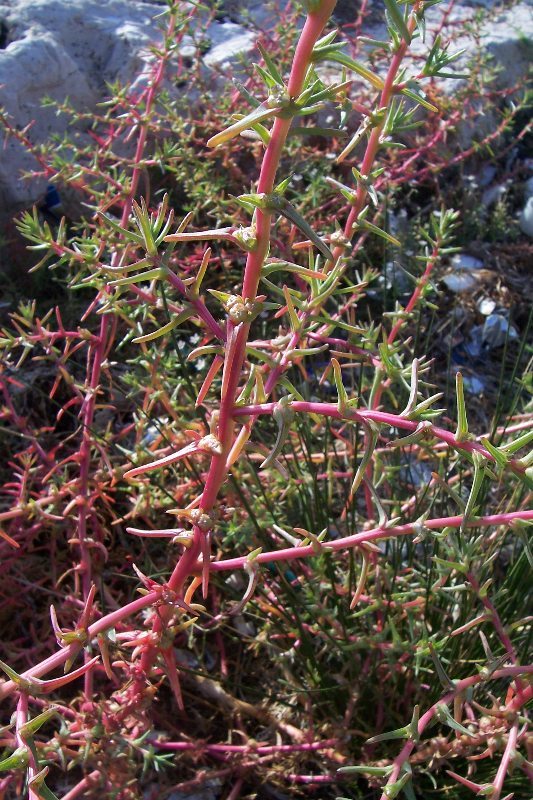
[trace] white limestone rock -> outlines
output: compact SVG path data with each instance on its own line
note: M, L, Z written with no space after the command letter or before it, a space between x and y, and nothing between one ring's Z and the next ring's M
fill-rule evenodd
M157 23L152 19L159 10L147 2L120 0L30 0L11 0L8 4L11 8L6 20L10 35L20 37L30 26L52 35L86 75L91 85L98 90L105 89L105 82L111 80L128 80L142 65L143 58L148 57L147 47L159 36Z
M202 61L207 67L225 69L230 65L234 64L237 57L250 52L254 49L257 37L256 32L250 31L235 23L226 21L222 22L215 22L207 29L207 35L210 45Z
M447 19L457 32L450 47L450 52L465 51L461 57L451 65L450 72L463 73L468 71L470 60L478 54L488 58L488 64L494 71L491 87L505 89L518 86L517 96L522 95L530 68L533 43L533 0L521 0L508 8L503 8L501 3L494 0L469 0L456 4ZM491 107L484 107L481 114L472 122L465 118L457 127L457 133L461 146L466 149L492 133L500 118ZM479 6L483 6L487 11L487 16L479 28L479 38L474 37L467 23L472 19ZM437 28L446 7L444 3L429 9L428 17L430 21L428 28ZM440 82L444 91L452 96L461 83L461 79L447 79ZM421 41L415 41L413 51L423 53L426 49Z
M35 143L45 142L53 132L61 136L67 130L68 122L66 116L56 115L54 108L42 109L45 96L61 102L68 97L76 109L91 112L105 95L107 82L116 80L127 81L145 67L150 57L148 46L158 35L156 26L152 19L156 10L153 4L123 0L3 0L0 4L0 19L3 24L5 46L0 51L0 102L19 130L32 123L28 138ZM14 211L35 201L46 188L46 178L29 182L21 180L20 173L38 168L35 160L22 145L11 138L0 154L0 211Z
M76 109L87 112L95 111L97 103L108 96L108 84L117 81L131 87L136 94L146 87L153 58L149 47L161 39L160 24L155 18L167 4L158 0L0 0L0 18L3 47L0 51L0 102L19 131L32 122L29 139L36 144L46 141L52 133L62 136L67 131L68 119L51 108L42 110L42 102L45 97L61 102L68 98ZM0 152L0 214L12 213L35 202L46 189L47 179L22 181L20 175L38 168L36 161L21 144L11 138ZM230 63L235 68L240 54L250 52L255 46L257 32L234 22L215 20L208 27L206 33L207 50L203 61L204 71L208 78L213 74L212 90L225 91L225 81L218 77L225 74ZM267 21L259 12L262 3L252 4L249 17L251 21ZM190 37L187 37L180 55L191 56L196 52ZM170 79L165 86L171 92L177 90Z
M276 7L276 3L271 0L223 0L221 7L221 14L231 20L238 23L261 30L268 30L276 21L279 17L279 12Z
M497 0L465 0L456 4L449 14L447 3L429 7L426 12L426 22L427 34L425 42L419 37L412 40L409 50L418 60L411 59L409 54L404 63L407 68L407 78L418 73L420 68L420 57L426 55L433 40L433 32L438 31L445 14L446 25L451 25L455 33L449 52L465 51L463 55L450 66L449 72L461 73L466 71L469 60L479 52L488 57L496 72L495 80L492 85L496 88L506 88L517 85L522 91L529 73L533 43L533 0L520 0L507 9ZM477 118L473 126L467 120L458 125L458 134L461 145L466 148L490 134L497 123L496 116L488 109L483 109L483 115ZM378 0L372 0L372 12L364 24L362 33L371 39L388 40L383 3ZM323 64L317 69L321 77L327 84L342 80L342 69L336 64ZM472 33L472 29L469 25L480 10L486 10L486 19L481 23L478 40ZM461 82L456 79L438 79L443 90L452 96ZM388 65L384 63L380 74L385 74ZM360 51L360 60L364 62L364 51ZM354 86L360 80L356 76ZM361 80L361 85L367 85Z
M462 271L452 271L443 277L443 281L449 290L454 293L460 293L473 291L477 287L478 283L475 276Z

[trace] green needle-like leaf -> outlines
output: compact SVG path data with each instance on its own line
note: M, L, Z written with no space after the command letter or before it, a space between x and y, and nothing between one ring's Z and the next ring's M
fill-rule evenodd
M271 76L278 85L283 86L284 84L283 79L273 60L272 59L269 54L260 42L258 42L258 48Z
M457 441L465 441L471 438L469 432L466 408L464 396L463 380L462 375L459 371L456 375L456 390L457 402L458 422L457 429L455 434Z
M38 715L21 726L20 730L20 734L23 739L26 739L34 734L47 722L54 716L59 716L59 706L51 706L50 708Z
M420 90L416 91L412 89L407 88L403 88L401 92L404 96L408 97L413 100L418 104L422 106L428 110L438 114L438 108L425 99L425 98L420 92Z
M280 213L291 222L312 242L327 261L334 261L334 257L330 249L291 203L276 193L273 193L265 197L266 206L270 209Z
M248 114L242 117L228 128L210 138L207 143L207 147L215 148L238 135L243 131L251 127L252 124L262 121L274 116L282 110L281 106L277 107L271 107L264 103Z
M138 274L136 275L128 276L109 282L109 286L114 287L132 285L144 281L163 278L165 275L165 270L159 267Z
M152 333L140 336L133 339L132 341L137 344L149 342L154 340L169 333L194 315L195 311L193 307L187 307L173 319L163 326Z
M23 769L27 766L29 759L29 755L26 748L18 748L9 756L0 762L0 771L4 771L16 769Z
M390 19L397 31L409 45L411 41L411 35L407 26L404 15L403 10L395 0L384 0L384 4L390 17Z
M349 398L345 388L343 384L340 364L336 358L332 358L331 362L333 369L334 379L337 391L338 400L337 403L338 409L341 414L344 414L347 407Z
M290 405L291 401L290 396L283 396L277 404L274 410L273 415L278 427L278 431L276 441L272 450L259 469L264 469L271 465L278 457L289 434L290 426L294 419L295 413Z

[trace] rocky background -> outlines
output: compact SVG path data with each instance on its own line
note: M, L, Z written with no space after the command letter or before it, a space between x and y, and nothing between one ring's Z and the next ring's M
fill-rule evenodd
M45 96L60 102L68 98L76 108L90 113L107 94L107 82L130 83L134 78L139 86L146 78L151 60L150 44L157 42L160 33L156 16L166 4L156 0L0 0L0 103L19 130L31 124L28 135L36 144L54 135L63 136L68 124L65 116L57 115L54 108L42 108ZM450 19L458 23L468 19L482 6L488 14L478 42L463 32L453 44L458 48L465 47L470 55L477 46L489 52L503 68L499 77L501 83L509 85L526 76L529 62L527 41L533 40L533 0L524 0L510 5L488 0L468 0L455 3ZM276 17L273 3L263 0L223 0L218 3L219 13L206 29L202 68L212 74L213 92L225 90L225 67L240 54L253 52L258 32L268 27ZM36 169L35 159L18 143L9 137L0 153L0 216L7 217L41 198L46 188L46 179L21 180L22 172ZM374 38L382 38L383 6L380 0L373 0L365 33ZM358 0L339 0L336 11L337 22L342 23L353 20ZM429 23L440 20L445 3L429 10ZM475 138L477 131L467 131L466 136Z

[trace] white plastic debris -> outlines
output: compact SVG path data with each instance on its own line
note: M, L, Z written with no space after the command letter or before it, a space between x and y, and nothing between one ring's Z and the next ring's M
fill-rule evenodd
M468 272L482 269L484 267L484 263L479 259L464 253L461 253L454 256L451 261L452 267L456 270L468 271Z
M474 290L477 285L477 281L475 277L466 272L458 271L454 271L443 277L443 281L449 290L455 293L460 293Z
M519 219L519 224L522 231L527 235L533 238L533 195L527 201L523 209Z
M482 297L477 304L477 308L480 313L484 316L488 316L493 313L496 307L496 302L492 298L486 297Z
M513 340L519 337L517 330L510 323L506 316L499 314L491 314L486 320L482 332L482 340L484 345L490 349L501 347L507 339Z
M470 394L480 395L484 392L485 388L485 384L483 380L475 375L469 375L463 374L463 384L466 392Z

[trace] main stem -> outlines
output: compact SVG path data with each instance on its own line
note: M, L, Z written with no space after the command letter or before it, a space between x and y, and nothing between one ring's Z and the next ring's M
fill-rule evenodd
M210 513L215 506L219 491L227 476L227 457L233 443L235 422L233 414L235 399L245 357L250 325L246 323L235 325L228 317L227 326L227 340L217 432L217 437L220 443L220 453L213 455L199 506L201 512ZM308 15L295 52L288 85L288 92L291 98L296 97L302 90L308 68L312 60L313 49L333 11L337 0L323 0L318 10ZM271 212L259 209L256 215L256 246L248 255L244 273L242 295L244 299L254 301L256 297L262 268L269 249L271 222ZM278 117L273 124L270 140L264 155L257 188L258 193L272 192L282 152L292 120ZM195 567L207 534L196 525L193 530L193 542L179 560L168 582L169 588L175 592L182 592L184 583ZM171 608L162 609L154 622L153 633L161 633L172 614ZM146 647L141 658L141 673L148 674L155 656L154 647Z

